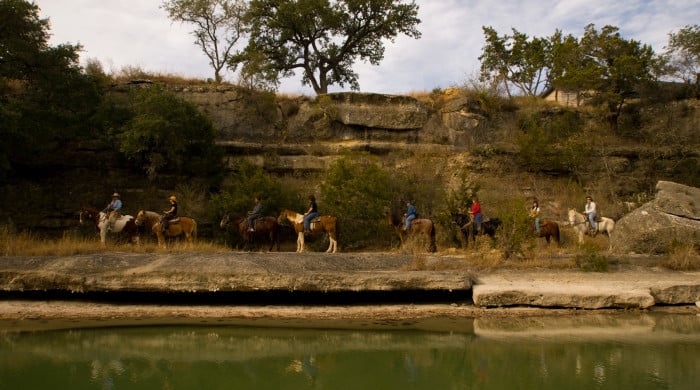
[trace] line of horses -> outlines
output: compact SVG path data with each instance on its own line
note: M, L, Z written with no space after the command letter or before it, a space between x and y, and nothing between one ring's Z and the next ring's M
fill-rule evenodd
M229 226L236 226L241 237L247 242L265 240L269 242L268 252L275 247L280 251L280 224L287 222L291 224L297 236L296 252L305 252L305 234L316 235L328 235L329 241L328 253L336 253L338 249L338 219L333 216L318 216L311 221L309 232L305 233L303 225L303 215L287 209L281 211L278 217L267 216L254 220L254 232L248 232L247 218L243 216L233 216L228 213L224 214L219 225L223 230ZM188 244L197 239L197 222L192 218L183 216L171 221L166 231L162 231L162 216L154 211L140 210L135 217L128 215L121 215L115 221L111 229L107 214L92 207L83 207L80 211L80 224L92 223L99 234L101 244L105 246L108 232L119 234L126 234L130 242L138 245L140 229L142 226L157 236L159 246L164 247L166 237L175 237L184 236ZM402 245L410 238L423 237L428 243L428 251L432 253L437 251L436 238L436 226L432 220L425 218L418 218L413 220L409 231L404 230L404 220L395 214L386 212L387 224L394 228L400 239ZM470 215L459 213L451 213L451 220L463 234L468 248L470 241L474 247L477 235L485 235L495 242L497 230L504 224L499 218L490 218L483 222L480 230ZM586 216L573 209L568 210L568 221L576 233L579 244L583 243L585 235L605 234L610 238L615 226L614 220L602 216L591 231ZM561 245L560 226L556 221L542 220L538 237L544 237L548 245L552 241Z
M120 215L114 222L111 228L107 213L99 210L93 207L84 207L80 209L79 220L81 225L90 223L94 225L100 237L100 241L103 247L106 245L107 233L120 234L126 234L130 242L136 244L140 243L140 226L145 226L145 229L153 232L157 237L159 247L164 247L166 237L173 237L184 236L188 243L192 243L197 238L197 223L193 218L182 216L170 221L168 228L164 232L162 228L162 216L154 211L140 210L135 217L128 215Z

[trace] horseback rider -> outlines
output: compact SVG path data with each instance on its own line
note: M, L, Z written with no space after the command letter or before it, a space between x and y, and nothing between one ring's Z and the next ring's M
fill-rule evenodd
M310 223L312 219L318 216L318 210L316 200L314 195L309 195L309 208L305 214L303 219L304 227L304 233L310 233Z
M123 205L122 201L120 200L120 196L116 191L112 195L112 199L103 212L107 212L108 224L108 231L113 230L114 224L118 218Z
M408 232L410 229L412 221L418 217L418 213L416 208L413 204L413 201L409 199L410 200L406 200L407 209L407 213L405 215L405 223L404 230Z
M540 230L540 208L537 200L534 200L533 203L532 207L530 211L529 216L534 219L535 229L535 230L538 234Z
M590 225L590 232L593 236L596 232L595 225L595 221L597 214L597 204L593 201L591 196L586 196L586 203L584 209L584 214L587 215L588 221Z
M254 223L255 219L261 218L263 217L262 210L263 207L260 196L255 196L255 205L252 211L249 210L247 220L249 228L248 231L250 232L254 232Z
M162 232L164 233L168 230L169 226L171 220L177 218L178 208L177 200L175 196L171 195L168 199L171 205L169 209L164 211L164 214L162 218Z
M481 228L483 216L480 204L477 196L472 196L472 203L469 212L473 217L473 219L476 225L477 232L481 233Z

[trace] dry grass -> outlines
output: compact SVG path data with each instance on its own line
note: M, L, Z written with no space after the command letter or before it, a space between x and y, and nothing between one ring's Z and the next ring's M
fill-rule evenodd
M0 255L5 256L67 256L98 253L117 250L122 252L137 253L171 252L178 253L186 252L201 253L217 253L230 252L230 249L221 245L206 241L200 241L190 244L180 241L172 241L166 249L159 248L156 243L151 241L138 245L118 242L108 241L104 249L98 240L69 236L65 236L59 239L49 239L39 238L27 233L13 233L6 227L0 226Z
M700 270L700 255L696 247L688 245L690 246L678 246L670 251L664 264L665 267L674 270L683 271Z

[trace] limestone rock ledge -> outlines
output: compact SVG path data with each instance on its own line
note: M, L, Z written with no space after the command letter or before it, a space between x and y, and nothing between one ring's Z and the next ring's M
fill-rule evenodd
M59 292L64 294L99 293L108 300L110 293L197 294L235 293L252 294L271 292L298 293L403 293L412 302L421 302L421 297L438 295L452 303L473 304L480 307L532 307L589 309L622 308L645 309L655 305L691 305L700 300L700 272L677 272L646 268L606 273L587 273L576 270L545 270L523 271L504 270L476 273L465 268L441 270L413 270L414 255L386 253L252 253L242 252L220 253L136 253L107 252L90 255L26 257L0 257L0 296L22 297L26 293ZM443 264L451 258L431 255L426 257L427 266L439 258ZM456 264L462 264L462 259L454 258Z
M381 254L377 256L367 256L362 254L288 253L237 253L225 254L146 254L112 253L63 257L48 257L30 258L10 257L0 258L0 292L58 291L75 293L96 292L183 293L210 292L261 292L268 291L331 292L433 291L468 291L471 287L471 277L465 272L437 271L418 271L404 272L400 269L411 262L410 256Z
M533 272L526 272L515 275L501 273L481 276L472 288L474 305L484 307L533 306L539 307L592 309L613 308L624 308L645 309L655 305L690 305L700 297L700 272L664 272L655 270L626 273L602 273L560 272L554 271L550 274Z

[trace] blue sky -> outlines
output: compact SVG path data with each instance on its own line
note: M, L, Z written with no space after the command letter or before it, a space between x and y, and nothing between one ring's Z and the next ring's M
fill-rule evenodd
M473 0L416 0L419 10L421 38L417 40L399 36L394 43L387 42L384 60L377 66L357 62L355 68L359 75L361 91L366 92L401 94L463 85L477 76L479 65L478 57L484 44L482 26L491 26L502 35L510 32L512 27L531 36L546 37L560 29L566 34L581 36L586 25L593 23L599 29L606 25L617 26L624 37L650 44L658 54L663 52L669 34L687 25L700 24L700 0L617 0L505 0L495 1ZM194 78L213 78L213 73L205 56L193 42L191 26L171 22L160 8L161 0L34 0L41 10L41 17L51 20L52 45L63 43L80 43L83 47L82 60L98 59L107 71L114 73L126 66L137 66L149 72L167 73ZM302 86L299 77L283 80L280 92L313 95L311 89ZM235 75L225 75L227 81L235 82Z

